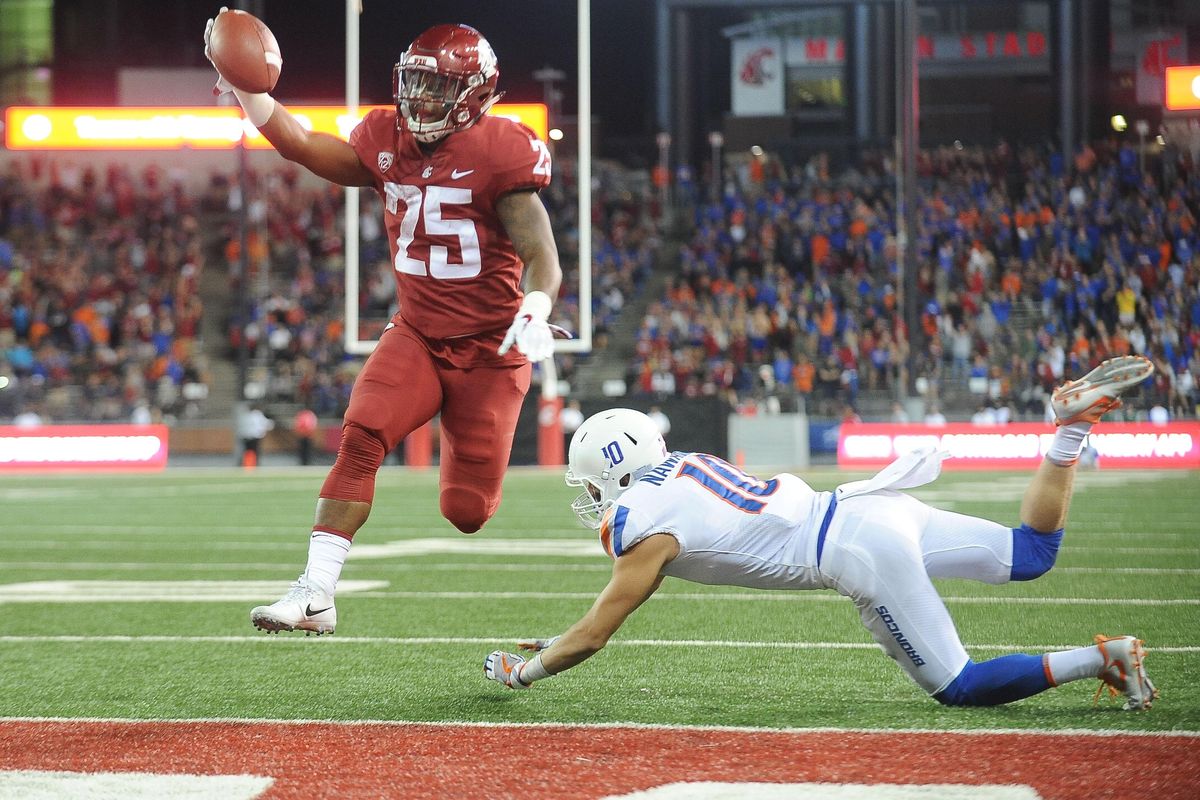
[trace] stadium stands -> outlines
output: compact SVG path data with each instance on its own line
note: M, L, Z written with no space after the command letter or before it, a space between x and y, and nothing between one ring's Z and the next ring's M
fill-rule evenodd
M95 420L147 422L159 418L201 415L207 391L201 332L204 308L196 288L204 266L198 198L184 188L177 176L156 168L137 174L116 166L76 166L35 159L25 163L12 162L0 179L0 372L10 384L0 395L0 419L26 422Z
M1200 178L1184 152L1175 160L1153 159L1144 173L1130 148L1102 142L1070 159L1034 148L936 148L920 154L920 328L910 336L900 312L892 170L885 154L866 152L858 165L834 175L825 156L788 166L768 154L730 165L720 203L698 199L684 208L693 222L683 240L665 242L659 208L644 176L605 162L595 169L593 311L600 350L631 300L642 295L664 246L677 253L663 292L638 305L626 382L630 395L720 396L735 406L804 407L821 416L840 417L853 407L868 418L884 418L901 385L915 384L928 405L961 419L1041 419L1052 386L1109 356L1136 351L1155 359L1160 372L1129 413L1195 417L1200 325ZM240 276L239 191L227 176L215 176L205 191L196 191L163 169L80 168L33 160L0 176L0 367L14 382L0 397L0 418L35 415L57 421L204 416L212 369L235 363L243 336L265 400L336 417L344 410L360 360L343 351L343 195L339 189L302 182L290 167L254 176L249 212L249 275ZM360 316L380 327L394 309L394 290L378 198L362 193ZM567 275L554 320L572 329L578 318L578 237L573 164L562 158L556 183L545 193ZM205 316L200 281L205 264L223 259L229 275L216 283L230 292L219 317ZM559 355L559 374L571 378L585 360ZM206 319L225 339L202 337Z
M629 377L632 390L651 395L727 393L732 404L806 401L810 411L834 417L868 393L882 416L905 373L910 339L918 342L912 361L916 385L929 402L964 417L984 406L1004 418L1042 419L1047 393L1065 375L1079 375L1104 358L1129 351L1149 355L1160 367L1155 381L1130 408L1143 417L1152 406L1176 416L1195 416L1196 347L1200 340L1200 274L1195 213L1200 209L1200 179L1185 153L1169 163L1156 159L1143 174L1130 147L1105 142L1081 152L1070 167L1056 154L1032 148L937 148L920 154L920 330L910 337L896 303L899 289L891 168L884 155L867 153L862 163L833 178L823 156L789 168L767 156L731 168L720 203L696 206L694 233L680 250L679 274L643 320Z

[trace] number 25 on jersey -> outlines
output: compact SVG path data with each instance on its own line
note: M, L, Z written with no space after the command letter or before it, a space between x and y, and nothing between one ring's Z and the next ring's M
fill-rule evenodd
M443 219L443 206L467 206L473 201L471 189L456 187L428 186L423 190L419 186L389 182L384 184L387 212L401 216L400 232L397 241L395 268L398 272L441 279L461 279L475 277L480 273L482 265L480 245L474 221L467 219ZM458 236L461 255L461 264L448 263L448 247L430 244L428 263L410 257L408 251L414 240L418 222L423 219L425 234Z

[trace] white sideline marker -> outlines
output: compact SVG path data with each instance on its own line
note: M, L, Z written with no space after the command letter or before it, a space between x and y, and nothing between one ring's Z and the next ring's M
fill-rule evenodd
M773 783L738 782L734 783L706 782L677 782L627 794L607 796L601 800L791 800L802 797L806 800L1041 800L1041 795L1030 787L1023 785L897 784Z
M60 800L64 798L86 798L90 800L206 800L251 800L258 797L273 784L273 778L253 775L210 775L115 772L94 773L55 771L0 771L0 800Z

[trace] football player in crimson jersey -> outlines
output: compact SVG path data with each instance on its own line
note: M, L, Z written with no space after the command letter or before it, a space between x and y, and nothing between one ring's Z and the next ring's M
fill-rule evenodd
M481 33L465 25L438 25L418 35L394 67L394 109L371 111L346 141L307 130L268 94L251 94L232 88L220 75L215 91L233 91L251 121L284 157L337 184L373 188L381 195L396 276L399 307L355 382L345 417L337 460L319 493L306 570L284 599L251 611L252 624L261 629L333 632L336 624L333 595L352 538L369 516L377 471L387 453L413 431L441 413L440 505L443 516L465 534L479 530L497 509L520 406L530 385L531 363L553 356L553 335L547 319L560 286L561 272L549 217L537 193L551 181L549 149L524 125L486 114L497 99L498 61Z

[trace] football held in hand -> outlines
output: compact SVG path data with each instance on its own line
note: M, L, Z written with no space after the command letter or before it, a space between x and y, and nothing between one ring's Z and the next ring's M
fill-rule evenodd
M226 10L216 16L208 41L209 55L218 72L234 87L245 92L262 93L271 91L279 79L282 63L279 47L273 34L261 20L251 14L238 10Z

